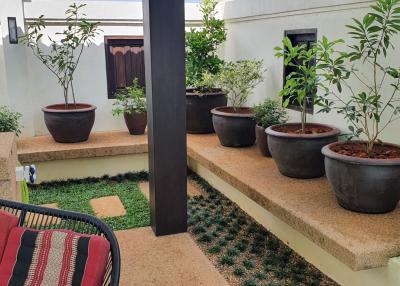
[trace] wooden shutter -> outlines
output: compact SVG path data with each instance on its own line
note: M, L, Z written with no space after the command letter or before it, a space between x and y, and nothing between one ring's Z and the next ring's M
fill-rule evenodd
M145 87L144 49L143 37L131 37L105 36L106 61L108 90L108 98L115 98L114 94L118 89L122 89L131 85L134 78L138 78L139 84L143 87Z

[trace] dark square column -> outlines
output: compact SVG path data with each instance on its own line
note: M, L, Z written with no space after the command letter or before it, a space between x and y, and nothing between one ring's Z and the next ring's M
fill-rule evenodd
M184 11L184 0L143 0L144 16L145 62L146 76L146 92L148 103L149 162L150 178L151 225L156 235L163 235L186 232L187 228L187 187L186 128L185 74Z

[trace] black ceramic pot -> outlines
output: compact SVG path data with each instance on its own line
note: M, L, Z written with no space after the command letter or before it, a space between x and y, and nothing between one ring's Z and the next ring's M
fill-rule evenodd
M232 107L219 107L215 108L211 111L214 128L217 134L220 141L221 145L228 147L242 147L254 145L255 141L255 122L253 118L253 114L251 108L239 108L235 111Z
M124 113L124 118L125 122L130 134L133 135L140 135L145 133L145 131L147 124L147 113L139 114L135 113L129 114Z
M95 114L96 106L88 104L78 103L76 104L69 104L67 107L63 104L50 105L42 109L44 113L44 121L50 133L55 141L61 143L75 143L87 141L95 120Z
M213 125L212 120L211 110L217 107L221 106L225 106L227 103L227 99L224 93L219 90L215 90L215 92L205 93L197 93L192 89L187 89L186 96L186 118L187 133L200 134L214 133L214 129Z
M317 124L307 124L307 127L314 128L322 128L327 130L327 132L315 134L305 134L289 133L277 131L282 127L285 127L294 130L301 129L301 123L287 123L285 124L275 125L267 128L266 132L268 135L268 142L269 150L278 167L279 171L284 175L289 177L307 179L320 177L325 174L324 161L324 157L321 152L322 147L338 140L339 130L333 127L327 125Z
M324 147L321 151L325 157L325 163L326 175L340 205L344 208L353 211L365 213L384 213L389 212L395 209L400 199L400 159L378 159L360 158L343 155L333 151L331 148L339 144L349 144L349 142L337 142ZM399 145L385 144L399 148Z
M262 156L267 157L271 157L268 146L268 138L264 128L262 126L258 125L257 124L255 128L256 136L256 143L259 150Z

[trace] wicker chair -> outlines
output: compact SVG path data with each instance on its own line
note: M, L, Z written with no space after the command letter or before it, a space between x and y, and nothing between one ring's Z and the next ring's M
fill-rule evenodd
M24 204L0 199L0 210L6 211L19 217L19 225L25 227L41 230L46 229L67 229L84 234L99 235L104 237L109 241L111 249L107 264L103 286L115 286L119 285L120 269L120 254L118 242L112 230L104 223L100 220L92 216L78 213Z

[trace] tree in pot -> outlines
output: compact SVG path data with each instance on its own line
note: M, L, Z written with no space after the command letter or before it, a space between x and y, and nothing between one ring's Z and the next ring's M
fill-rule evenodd
M267 157L271 157L268 146L268 139L265 130L269 127L274 125L286 123L288 119L287 113L278 100L267 99L263 102L253 107L254 117L256 124L256 142L259 149L262 155Z
M316 46L308 47L305 45L293 46L289 38L287 36L283 41L283 47L276 47L276 56L284 59L285 66L293 68L293 71L287 76L285 85L280 93L284 100L283 104L286 108L290 102L297 102L300 109L301 123L288 123L271 126L265 131L268 135L269 151L276 162L279 170L284 175L296 178L314 178L323 176L325 172L324 165L324 158L321 152L322 147L338 140L339 130L333 127L327 125L312 123L307 123L307 103L312 102L317 98L317 93L320 83L317 75L316 58Z
M362 140L347 141L331 144L323 148L322 152L325 156L325 166L328 179L340 205L349 210L368 213L384 213L393 210L396 206L400 198L400 146L382 142L381 137L389 125L400 119L400 70L389 65L388 57L395 49L392 41L395 36L399 34L400 4L399 0L379 0L371 7L373 11L365 15L362 20L354 19L352 25L347 26L350 30L350 34L355 43L348 48L346 52L336 50L336 46L340 41L330 42L325 38L319 42L320 66L324 80L325 92L320 101L323 111L328 112L335 110L346 118L350 124L349 129L354 137L361 137ZM359 85L354 83L358 81Z
M137 77L133 81L133 85L121 90L116 93L116 100L113 105L114 107L112 112L114 116L118 116L123 114L125 122L129 131L130 135L137 135L144 134L147 124L147 118L146 99L144 93L144 89L140 87Z
M255 122L252 109L247 107L242 107L253 90L259 83L263 81L263 75L264 71L262 61L247 60L225 63L217 77L218 83L227 95L230 106L224 106L215 108L211 111L214 128L222 145L228 147L241 147L254 145L255 139Z
M218 73L223 62L217 55L217 47L226 40L226 30L224 26L224 21L216 18L216 7L218 2L215 0L203 0L200 5L200 9L203 14L203 28L199 29L192 29L186 33L186 79L188 88L186 93L187 109L187 131L190 133L214 133L211 114L210 112L213 108L226 105L227 101L221 89L217 88L211 78Z
M63 90L64 100L63 104L50 105L42 109L44 113L44 118L46 126L56 142L65 143L73 143L86 141L94 124L96 107L92 105L76 102L73 81L75 72L77 68L85 47L89 46L93 41L98 32L98 23L87 22L84 18L86 15L80 11L86 4L78 5L74 3L65 11L67 27L62 33L56 33L56 40L49 36L50 48L47 50L42 49L40 42L44 35L43 31L46 27L46 23L43 15L38 18L38 20L29 25L25 35L21 38L23 43L32 50L34 55L38 58L57 79ZM72 96L72 103L69 101Z

